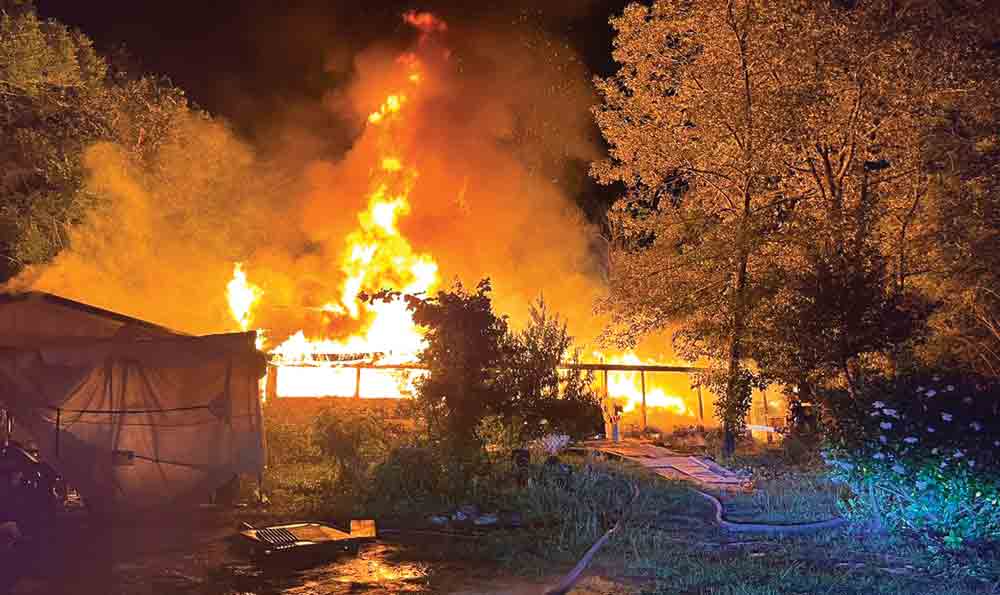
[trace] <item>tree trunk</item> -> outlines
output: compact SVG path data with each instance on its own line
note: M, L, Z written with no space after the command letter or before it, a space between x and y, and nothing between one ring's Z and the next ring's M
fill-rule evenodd
M723 420L724 437L722 455L726 457L732 456L735 451L736 438L733 415L733 410L739 399L742 352L742 342L746 324L746 313L745 294L747 282L748 254L744 247L741 251L734 298L733 331L731 338L728 368L727 388L725 397L726 403L726 409Z

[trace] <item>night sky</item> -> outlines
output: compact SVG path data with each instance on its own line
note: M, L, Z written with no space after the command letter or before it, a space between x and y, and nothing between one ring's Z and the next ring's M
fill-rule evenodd
M491 27L532 26L568 40L593 73L609 72L611 36L607 17L622 10L624 0L568 0L546 3L518 0L471 3L453 0L439 0L417 4L396 0L376 0L365 2L329 0L226 0L222 1L36 0L40 13L82 30L105 52L124 46L132 58L129 63L145 72L167 76L200 106L231 121L248 139L261 135L270 115L285 113L297 103L320 98L324 92L350 80L350 55L376 41L405 44L414 33L400 21L400 14L409 9L430 10L452 23L486 24ZM339 69L328 68L331 48L335 48L347 66Z

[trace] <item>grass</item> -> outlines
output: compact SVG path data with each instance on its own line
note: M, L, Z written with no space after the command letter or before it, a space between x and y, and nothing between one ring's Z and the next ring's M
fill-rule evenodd
M708 506L689 492L684 484L654 478L629 464L593 463L573 458L574 471L566 483L552 481L539 472L524 489L509 481L508 469L501 463L492 476L479 478L463 499L480 505L483 509L520 510L529 529L495 530L479 540L470 541L460 554L470 560L500 563L507 573L528 576L548 576L566 570L625 510L631 482L640 485L640 495L622 530L593 562L602 574L627 585L634 593L790 594L794 593L967 595L994 592L1000 578L1000 560L933 556L913 544L886 537L860 536L841 531L805 537L785 538L724 534L708 522ZM764 492L739 497L758 511L746 519L788 522L828 517L834 493L817 478L797 484L792 476L763 482ZM322 502L316 493L333 486L329 469L320 464L298 464L271 472L272 498L290 498L278 507L284 517L296 511L332 514L342 503Z
M516 511L522 515L526 528L509 530L495 529L478 538L464 540L448 554L454 560L498 565L504 574L549 578L570 568L589 547L625 513L634 483L641 491L622 528L594 560L594 569L633 593L734 594L904 594L965 595L1000 592L1000 554L965 553L933 555L912 542L888 536L863 535L842 530L809 536L780 538L722 532L709 521L711 508L683 484L655 477L637 466L562 456L574 468L569 477L557 481L538 464L526 486L519 486L506 459L502 459L464 485L448 484L447 489L417 497L400 489L410 481L400 475L383 485L368 484L349 488L339 481L337 466L303 445L285 450L302 455L273 461L265 477L272 502L269 517L339 519L375 517L381 526L411 527L425 525L428 516L470 502L487 511ZM805 522L830 518L835 512L840 489L826 480L809 457L789 457L783 450L758 448L721 463L731 468L752 470L757 491L726 498L728 516L734 520L781 523ZM302 440L289 422L284 441ZM272 445L282 439L276 432Z
M720 496L730 521L757 522L782 524L801 523L830 519L838 515L838 503L842 496L842 488L826 479L811 474L793 478L766 479L755 482L753 492Z

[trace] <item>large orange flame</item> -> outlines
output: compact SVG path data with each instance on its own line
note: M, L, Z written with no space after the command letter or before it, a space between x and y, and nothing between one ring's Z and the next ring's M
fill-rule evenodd
M361 293L390 289L414 295L431 291L438 285L438 266L430 255L416 253L398 228L398 221L410 211L409 194L418 177L417 170L406 163L399 153L398 131L403 122L405 108L421 81L420 62L409 54L398 63L406 69L407 88L391 93L368 117L369 133L378 134L381 153L375 165L367 208L358 214L358 227L347 236L341 269L345 276L336 300L323 307L329 313L364 322L362 332L339 341L307 336L301 330L269 351L277 367L277 393L282 396L351 396L357 392L358 370L343 367L344 361L378 358L381 363L412 362L425 343L421 331L414 323L403 299L365 303L361 298ZM259 302L261 291L248 282L241 265L237 264L228 287L232 317L245 329L250 325L253 307ZM397 397L408 392L413 373L365 369L362 396ZM431 27L434 21L422 16L413 25Z

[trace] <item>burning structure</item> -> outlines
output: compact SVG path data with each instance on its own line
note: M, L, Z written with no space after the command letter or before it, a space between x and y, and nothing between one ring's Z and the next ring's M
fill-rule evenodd
M152 165L130 162L111 146L92 146L86 158L92 189L110 197L113 209L95 212L52 266L26 273L19 284L199 333L258 330L258 348L266 352L271 365L265 395L276 396L404 397L420 371L412 365L424 341L402 300L368 304L361 295L387 289L412 294L432 293L454 277L468 283L492 277L498 309L519 320L539 293L569 320L571 332L586 344L603 325L591 312L592 300L603 291L594 229L553 178L570 163L585 164L598 156L586 107L594 101L586 72L559 41L537 36L514 40L478 30L469 35L424 12L403 15L416 37L408 49L375 47L354 57L355 80L349 88L324 98L321 110L350 113L359 128L350 149L334 161L300 149L312 145L312 131L292 130L272 158L293 181L267 174L273 168L224 128L195 118L181 117L180 131L154 152ZM644 424L641 410L661 412L662 424L647 414L645 421L659 426L713 424L712 396L693 387L688 373L633 369L599 372L600 390L622 401L627 423ZM670 358L595 353L593 359L608 365L679 364ZM544 64L535 49L544 43Z

